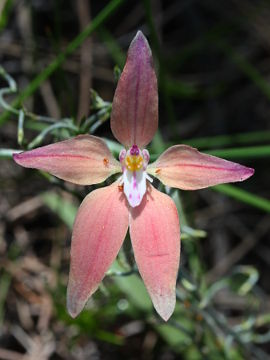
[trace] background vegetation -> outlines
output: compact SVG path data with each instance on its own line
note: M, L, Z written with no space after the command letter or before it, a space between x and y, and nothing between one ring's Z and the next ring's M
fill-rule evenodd
M144 0L78 1L56 0L0 0L0 276L0 359L120 359L215 359L268 359L270 351L270 303L269 292L270 244L269 240L270 218L269 164L270 148L270 3L266 0L229 0L225 1L205 0ZM254 167L256 171L252 178L241 184L220 186L195 192L168 190L178 206L182 228L182 254L177 291L177 306L173 316L166 325L156 315L136 270L128 238L118 260L98 291L89 302L84 312L75 321L66 314L65 302L72 223L78 206L83 197L95 187L74 186L37 171L22 169L12 161L12 153L73 136L80 133L94 133L107 139L116 156L119 150L110 132L109 121L111 102L118 77L125 60L126 49L139 28L146 34L152 47L159 79L160 105L160 130L149 148L153 158L173 143L186 143L212 154Z

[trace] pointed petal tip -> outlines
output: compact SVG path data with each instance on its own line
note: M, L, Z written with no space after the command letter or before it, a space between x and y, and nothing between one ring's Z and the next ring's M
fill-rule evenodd
M153 303L154 307L157 312L165 322L167 322L173 313L175 308L176 300L175 292L172 293L167 295L153 295L152 298Z
M252 168L247 167L239 164L238 163L236 169L238 173L238 178L234 180L236 181L240 181L240 182L245 180L249 178L254 174L255 170Z
M251 168L245 167L245 170L243 176L243 180L245 180L254 175L255 171L255 169Z
M19 165L23 167L29 168L32 167L34 168L34 166L32 166L28 165L27 161L28 157L28 152L26 151L21 151L23 152L15 153L12 155L14 161Z
M130 227L130 235L136 262L144 283L153 303L154 307L163 320L167 321L174 311L176 300L175 290L180 258L180 227L177 209L172 199L167 195L160 192L150 185L146 194L139 208L131 208Z
M13 153L13 155L12 156L14 161L19 164L20 163L20 159L23 157L20 155L24 154L22 152L20 153Z
M141 30L138 30L135 36L131 42L130 44L129 51L131 51L131 49L135 48L135 47L139 49L146 49L146 50L151 58L152 54L152 52L149 44L147 39Z
M139 30L131 42L129 48L126 63L118 83L112 104L111 123L111 128L113 133L117 140L125 146L130 147L135 144L143 148L151 141L157 129L158 123L158 103L157 80L154 67L154 63L151 49L147 40L141 31Z
M135 39L138 40L142 40L148 43L148 42L145 36L141 30L138 30L134 38L135 41Z
M143 32L140 30L138 30L136 34L136 38L138 36L144 36Z
M94 287L90 293L89 293L85 296L81 296L81 292L79 288L73 278L70 275L67 290L66 307L69 314L72 318L76 318L82 311L84 308L87 302L94 292L97 290L98 286Z
M67 310L69 314L73 319L77 317L79 315L83 308L85 304L80 302L76 301L77 300L73 298L75 297L68 294L70 293L68 291L67 300L67 305L66 303Z
M90 135L81 135L73 138L37 148L31 150L13 154L13 158L16 163L24 167L37 169L45 171L59 178L69 182L81 185L88 185L100 183L113 174L121 171L120 164L115 160L105 142L100 138Z
M67 290L67 294L66 307L69 314L73 319L77 317L83 310L88 301L95 292L97 291L99 284L93 287L90 292L85 295L82 291L77 285L72 277L71 278L70 276Z
M89 299L95 292L98 288L107 271L115 259L121 247L128 229L128 210L123 193L119 191L118 182L112 183L112 185L92 191L84 200L79 209L73 226L73 230L70 259L71 259L67 295L67 309L72 318L76 317L82 310Z
M68 304L67 306L67 310L69 315L74 319L79 315L79 312L74 311L72 308L68 307Z
M186 145L174 145L168 149L152 164L147 169L148 173L158 178L163 184L185 190L194 190L201 189L221 184L239 182L246 180L254 174L254 169L211 155L199 152L197 149Z

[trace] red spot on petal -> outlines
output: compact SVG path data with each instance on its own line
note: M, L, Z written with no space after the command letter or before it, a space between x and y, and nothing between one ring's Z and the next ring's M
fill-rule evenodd
M103 164L107 167L109 166L109 159L108 158L104 158L103 160Z
M122 192L123 192L124 186L122 185L118 185L118 190Z

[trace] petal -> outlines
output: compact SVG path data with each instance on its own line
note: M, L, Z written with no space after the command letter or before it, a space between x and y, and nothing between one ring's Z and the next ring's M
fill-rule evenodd
M236 163L232 162L213 156L201 153L197 149L184 145L177 145L171 147L167 150L152 164L148 166L147 171L166 185L186 190L195 190L223 183L242 181L253 175L254 170Z
M113 101L111 119L111 128L114 135L124 146L129 147L135 144L142 148L151 141L157 129L158 123L158 104L157 81L153 63L151 50L147 41L141 31L138 31L130 46L125 67L119 80Z
M130 224L130 234L137 265L156 310L166 322L173 312L175 305L175 288L180 256L180 229L178 216L176 207L172 199L168 196L160 192L150 185L148 186L147 192L140 206L131 209Z
M103 181L108 177L113 174L121 171L120 164L114 159L107 146L103 140L94 136L88 135L81 135L74 138L28 151L13 155L13 159L20 165L29 168L34 168L46 171L62 179L76 184L85 185L95 184Z
M131 207L135 207L139 205L141 202L146 191L146 172L143 170L137 171L133 171L125 170L123 174L124 193L125 193L127 199Z
M88 299L97 289L106 272L114 260L117 255L125 237L128 227L128 210L125 197L122 191L118 190L118 183L115 182L110 186L93 191L85 198L79 209L74 225L71 248L71 261L69 279L67 294L67 307L69 312L72 317L76 316L80 313Z

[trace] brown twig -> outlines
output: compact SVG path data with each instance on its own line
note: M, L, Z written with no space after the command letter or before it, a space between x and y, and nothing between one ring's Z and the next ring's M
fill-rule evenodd
M60 119L61 115L60 111L53 89L49 80L48 80L43 83L42 83L40 87L40 91L47 109L48 113L49 116L56 119Z
M5 360L21 360L25 359L23 354L13 351L1 348L0 349L0 359Z

